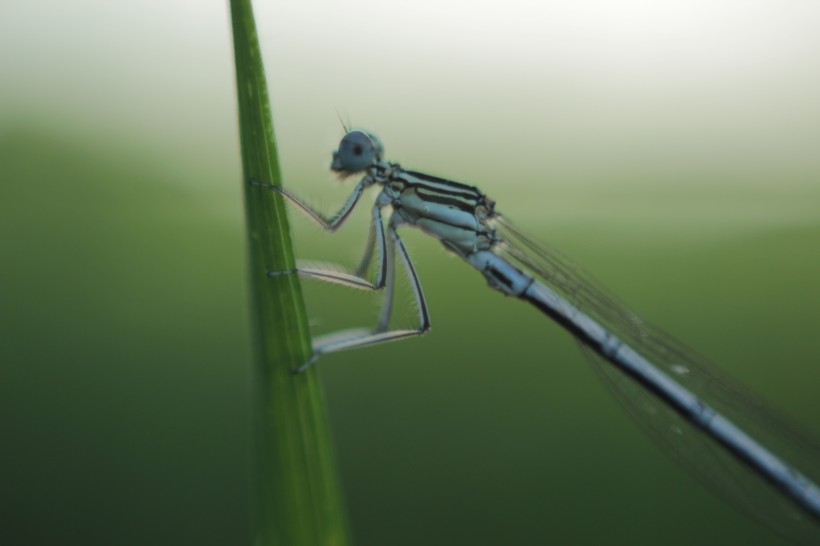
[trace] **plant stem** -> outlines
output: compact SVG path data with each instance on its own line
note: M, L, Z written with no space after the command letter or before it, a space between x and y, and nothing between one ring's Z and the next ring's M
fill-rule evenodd
M255 546L342 546L350 543L322 389L315 367L299 375L292 375L291 370L306 361L311 354L309 330L300 284L296 275L267 276L267 271L289 270L295 266L284 202L278 193L246 183L252 179L281 186L281 178L266 83L250 0L230 0L235 55L241 149L250 262L250 280L255 350Z

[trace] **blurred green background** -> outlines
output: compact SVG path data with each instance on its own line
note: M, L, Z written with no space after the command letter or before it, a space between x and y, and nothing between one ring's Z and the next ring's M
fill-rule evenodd
M523 227L571 255L642 314L708 356L812 430L820 433L818 318L820 314L820 102L820 9L815 2L740 1L404 2L257 2L256 6L286 185L330 211L349 192L326 169L342 131L335 113L382 136L388 157L418 170L478 185ZM40 0L0 5L0 422L1 426L0 543L14 545L249 544L251 363L250 359L241 186L229 26L224 2L156 1L114 4L93 0L66 3ZM779 544L777 536L724 504L671 462L634 425L593 374L572 339L526 306L488 290L481 277L420 233L405 234L429 298L434 330L423 339L325 357L320 363L357 545L540 544ZM315 331L373 323L379 299L338 287L305 285ZM367 214L363 210L333 238L295 217L298 256L353 264L364 244ZM413 312L406 304L398 316L409 323Z

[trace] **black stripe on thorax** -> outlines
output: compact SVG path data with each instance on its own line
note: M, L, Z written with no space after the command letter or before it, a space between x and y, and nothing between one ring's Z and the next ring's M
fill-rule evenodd
M432 192L426 186L417 186L412 188L420 198L426 201L455 207L469 213L473 213L480 202L475 197L469 197L449 196L437 190Z
M431 191L442 194L448 194L456 197L472 199L479 201L484 195L478 188L452 181L412 171L404 171L397 179L411 187L427 188Z

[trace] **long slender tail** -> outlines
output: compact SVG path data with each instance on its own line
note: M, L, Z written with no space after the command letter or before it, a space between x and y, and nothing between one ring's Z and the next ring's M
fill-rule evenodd
M526 301L559 324L592 350L655 396L718 443L732 455L777 488L807 513L820 523L820 487L767 449L631 347L623 342L556 292L491 251L480 251L468 257L468 262L485 276L490 286L506 294Z

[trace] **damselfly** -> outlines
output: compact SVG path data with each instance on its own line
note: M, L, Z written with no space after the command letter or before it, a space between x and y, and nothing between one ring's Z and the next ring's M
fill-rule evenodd
M820 489L806 473L820 470L820 444L789 421L768 409L760 400L688 348L659 329L642 320L570 260L548 246L535 242L495 209L495 203L475 187L404 169L383 159L383 147L376 135L362 130L348 130L333 155L331 170L343 176L363 174L344 206L334 216L326 217L288 191L256 180L250 183L279 192L328 231L335 231L345 222L365 191L373 185L382 188L371 211L371 229L364 255L356 271L336 267L308 266L289 271L268 272L270 276L297 273L305 277L370 290L384 290L385 297L376 328L348 330L315 339L314 356L295 371L302 372L322 354L423 335L430 327L430 318L420 281L397 229L406 225L422 229L482 274L491 288L529 303L574 335L607 383L626 406L685 466L757 517L798 542L820 542ZM416 329L388 329L394 297L397 252L411 283L420 322ZM369 280L366 274L375 256L375 279ZM386 227L381 210L392 208Z

